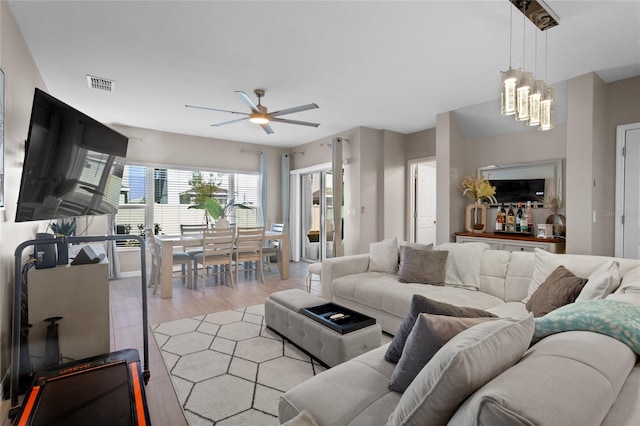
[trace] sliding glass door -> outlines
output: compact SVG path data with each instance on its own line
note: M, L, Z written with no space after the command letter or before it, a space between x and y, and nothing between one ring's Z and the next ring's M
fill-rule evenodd
M305 174L301 174L301 259L308 261L315 262L334 256L333 243L334 235L333 212L333 197L331 171L327 170Z

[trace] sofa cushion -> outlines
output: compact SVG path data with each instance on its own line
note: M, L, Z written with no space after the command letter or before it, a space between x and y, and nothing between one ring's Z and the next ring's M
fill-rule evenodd
M397 238L388 239L378 242L370 243L370 253L369 270L376 272L383 272L391 274L396 274L398 266L398 249Z
M522 302L528 296L533 274L535 263L535 252L511 252L505 280L504 295L503 299L507 302Z
M493 295L501 299L505 300L505 281L510 261L511 252L500 250L484 250L481 258L480 271L479 290L486 293Z
M398 281L405 283L419 283L437 285L444 285L446 274L446 267L448 251L421 250L410 247L403 246L400 264L398 274Z
M487 317L473 318L459 318L440 315L423 314L419 315L406 341L400 358L393 372L389 386L390 389L399 392L404 392L416 376L442 346L460 332L475 325L491 320Z
M501 318L522 318L528 316L530 312L526 308L525 304L520 301L516 302L506 302L487 309L485 310Z
M541 318L535 320L534 342L552 334L574 330L589 331L604 334L621 341L626 344L640 356L640 307L630 303L607 299L595 299L587 301L578 302L558 309Z
M417 250L429 251L433 249L433 243L427 244L423 244L401 241L398 248L399 256L400 263L402 263L404 254L407 247Z
M574 302L587 281L587 279L577 277L570 271L563 266L559 266L545 280L532 295L526 304L526 309L533 313L535 317L540 317L566 304Z
M635 354L624 344L607 336L585 331L572 331L546 337L529 349L518 363L488 383L468 398L451 419L449 425L456 426L487 425L600 425L619 393L636 361Z
M315 420L307 410L303 410L295 417L284 423L283 422L283 426L319 426Z
M369 425L375 423L372 419L379 421L387 418L396 406L402 394L388 390L388 384L395 365L384 361L383 356L386 347L382 346L325 371L295 386L280 397L278 405L280 423L296 417L304 408L322 425Z
M495 317L495 315L479 309L455 306L447 303L439 302L417 294L413 294L411 301L411 306L408 313L402 323L389 346L385 355L385 360L396 363L400 360L406 340L413 328L419 314L424 313L435 315L442 315L454 317L474 318L475 317Z
M610 260L598 268L589 275L587 282L576 299L576 301L581 301L595 299L603 299L614 291L620 284L620 280L619 263L613 260Z
M490 247L487 243L444 243L434 247L434 250L444 250L450 252L447 260L446 283L452 285L477 289L479 288L480 274L480 268L483 251Z
M526 303L537 289L556 268L560 266L564 266L574 274L581 278L586 278L595 270L611 259L608 258L592 256L574 256L550 253L542 249L534 248L535 260L533 273L527 297L522 301Z
M417 376L401 397L396 408L389 417L387 425L425 424L425 418L430 426L445 425L451 418L462 401L479 388L518 361L529 346L535 325L531 314L526 318L518 320L510 319L499 319L479 324L460 333L443 346Z

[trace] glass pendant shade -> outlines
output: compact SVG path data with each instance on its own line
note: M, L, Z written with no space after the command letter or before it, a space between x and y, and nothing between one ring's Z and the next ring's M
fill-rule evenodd
M507 71L501 72L501 115L512 115L516 113L516 89L518 81L522 78L522 72L518 69L514 69L510 67Z
M532 72L523 72L523 76L519 82L516 90L517 94L517 108L515 120L520 121L528 120L529 116L529 97L534 83L533 76Z
M543 98L541 102L540 120L540 124L537 130L549 130L555 128L555 118L554 95L554 89L551 87L547 87Z
M533 89L529 96L529 117L527 125L532 126L537 126L540 124L541 106L541 102L545 93L546 87L544 81L540 80L535 80L534 84Z

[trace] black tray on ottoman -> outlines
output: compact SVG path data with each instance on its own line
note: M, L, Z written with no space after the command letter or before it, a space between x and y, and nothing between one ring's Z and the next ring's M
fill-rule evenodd
M339 333L344 334L348 333L376 324L376 319L333 303L326 304L310 307L300 309L300 313L326 326ZM331 319L329 318L333 316L339 316L341 313L344 317Z

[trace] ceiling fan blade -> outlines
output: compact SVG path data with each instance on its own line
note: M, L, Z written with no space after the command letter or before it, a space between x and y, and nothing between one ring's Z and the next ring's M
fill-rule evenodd
M312 103L310 104L304 105L296 107L289 108L277 111L274 112L269 114L272 117L276 117L282 115L294 113L308 110L313 109L319 108L318 104Z
M265 133L269 134L273 134L274 132L272 128L267 124L261 124L260 126L262 127L265 132Z
M201 109L215 111L233 113L231 114L236 114L249 115L248 113L233 111L229 110L219 109L207 107L190 105L185 105L185 107L190 108Z
M248 106L251 110L252 112L256 112L260 113L260 111L257 106L244 92L240 91L235 91L235 92L244 104Z
M302 121L286 119L279 118L275 117L270 117L270 121L283 123L301 125L313 127L317 127L321 124L319 123L315 123Z
M218 127L234 123L246 120L248 119L248 116L242 118L228 121L210 125L213 127Z

